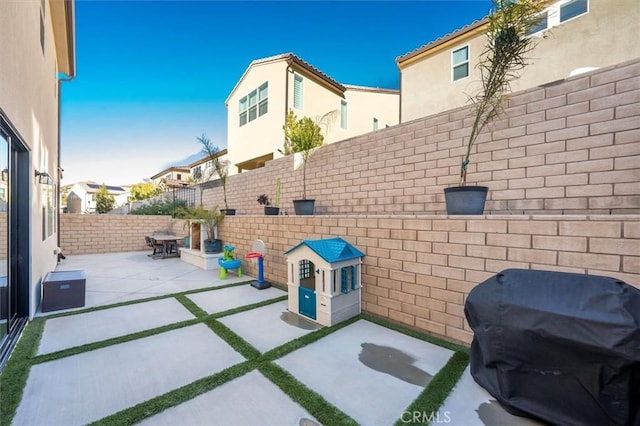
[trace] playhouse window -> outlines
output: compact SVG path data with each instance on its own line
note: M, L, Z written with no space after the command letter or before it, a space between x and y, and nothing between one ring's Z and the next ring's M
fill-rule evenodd
M355 290L355 275L356 277L355 270L355 266L350 266L341 268L341 292L346 295L350 290Z
M306 279L311 277L311 262L305 259L300 261L299 265L300 269L299 271L300 275L299 276L301 280Z

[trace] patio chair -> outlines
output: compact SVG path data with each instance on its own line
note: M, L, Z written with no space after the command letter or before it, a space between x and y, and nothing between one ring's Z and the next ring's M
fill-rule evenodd
M151 246L154 250L152 256L154 256L157 254L163 255L164 246L162 242L157 242L153 237L149 238L151 242Z

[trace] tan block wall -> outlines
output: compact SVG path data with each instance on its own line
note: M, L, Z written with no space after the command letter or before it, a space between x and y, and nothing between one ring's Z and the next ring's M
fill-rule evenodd
M490 187L486 209L486 213L537 214L640 214L640 64L640 59L570 79L555 85L539 87L512 95L502 118L490 125L480 137L469 167L469 182ZM320 214L445 214L443 188L457 184L462 157L472 121L470 108L466 107L427 117L322 147L311 157L307 170L307 196L316 199L316 212ZM273 198L277 177L282 181L281 207L288 212L294 210L291 201L302 197L302 170L293 170L293 157L285 157L268 162L266 167L229 177L227 188L229 208L237 208L239 214L260 214L263 208L255 200L263 192ZM222 189L215 187L204 192L204 205L222 205Z
M65 255L138 251L148 249L145 243L144 236L159 230L172 230L176 235L181 236L187 234L182 225L182 220L173 220L170 216L104 215L62 214L60 218L60 247Z
M264 264L265 279L286 285L286 259L283 253L304 239L342 237L364 252L362 274L364 311L452 340L469 343L473 336L463 314L463 306L469 291L480 282L507 268L541 269L612 276L640 288L640 216L601 216L499 215L458 218L435 216L419 216L379 215L375 216L325 216L303 217L245 216L227 217L220 228L224 242L235 246L238 258L249 252L255 239L262 239L268 248ZM247 274L257 276L256 264L245 261L243 266Z

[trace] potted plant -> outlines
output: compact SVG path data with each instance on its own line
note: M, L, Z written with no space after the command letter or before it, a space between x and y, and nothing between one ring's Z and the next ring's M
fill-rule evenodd
M202 153L206 155L209 161L211 161L213 169L219 178L223 191L223 198L225 209L221 209L222 212L227 215L235 215L236 211L233 209L228 208L226 187L228 176L228 161L220 158L220 151L218 147L213 145L209 139L204 134L196 139L202 144Z
M268 196L264 194L260 195L257 200L259 204L264 205L264 209L265 215L279 215L279 210L281 185L279 177L276 181L275 199L272 206Z
M535 46L534 40L528 36L530 29L540 21L542 12L546 6L547 2L536 0L493 0L493 12L489 15L486 34L487 42L478 66L481 76L481 87L477 94L469 99L474 106L474 119L468 141L466 153L462 161L459 186L445 188L445 198L448 214L483 214L488 188L485 186L467 186L467 171L473 147L480 133L486 125L501 114L505 97L510 91L510 83L518 78L518 73L528 65L528 55Z
M222 251L222 241L216 238L217 225L222 222L225 216L224 212L218 210L218 205L213 208L208 210L202 207L194 208L192 211L192 217L200 222L202 227L207 231L207 237L204 241L204 246L203 248L206 253L218 253Z
M280 151L286 155L292 154L300 154L302 160L303 182L303 198L298 200L293 200L294 208L297 215L312 215L314 210L315 199L307 199L306 188L306 168L308 160L315 149L323 145L324 139L321 124L328 126L329 120L335 117L336 111L331 111L315 121L309 117L305 117L298 119L294 112L290 110L287 116L285 124L283 128L285 136L284 149Z

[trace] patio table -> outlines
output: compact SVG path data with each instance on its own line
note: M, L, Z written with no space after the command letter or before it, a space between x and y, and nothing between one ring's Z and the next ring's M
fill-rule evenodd
M179 254L177 242L178 238L176 235L162 234L155 234L155 235L146 236L156 242L161 243L163 247L162 252L162 258L173 257L179 256ZM172 253L171 248L173 247L174 251Z

